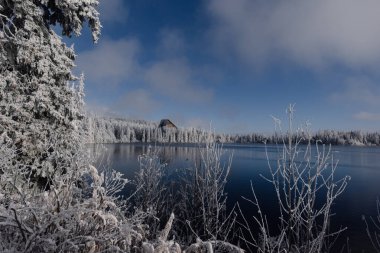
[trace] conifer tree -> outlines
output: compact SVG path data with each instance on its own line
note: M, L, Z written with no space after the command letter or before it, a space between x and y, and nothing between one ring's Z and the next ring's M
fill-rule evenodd
M1 142L11 142L18 150L17 158L18 162L27 166L38 176L45 177L55 172L58 163L61 165L65 163L65 158L75 151L79 141L78 137L78 123L83 117L83 112L80 108L83 104L83 78L77 78L71 73L74 66L75 55L73 47L67 47L53 29L60 27L64 36L80 35L84 22L88 23L95 42L100 34L100 24L97 9L98 0L0 0L0 128ZM79 83L76 88L72 86L73 82Z

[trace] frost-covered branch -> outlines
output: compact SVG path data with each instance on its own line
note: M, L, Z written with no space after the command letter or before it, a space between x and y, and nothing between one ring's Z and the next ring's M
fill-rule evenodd
M293 130L293 106L290 106L288 111L289 128L286 135L280 134L285 137L277 144L279 156L275 165L271 163L267 152L267 158L270 176L266 177L262 176L265 180L272 184L278 203L280 217L278 219L278 230L268 226L267 216L260 207L258 198L252 185L253 200L246 199L256 207L258 211L254 216L254 222L259 228L259 237L255 236L251 231L248 221L244 217L242 225L248 231L247 236L241 239L260 252L329 252L334 240L345 228L335 231L330 231L330 221L332 213L332 207L335 201L344 191L351 177L346 176L340 179L334 179L337 163L333 158L331 151L331 146L327 148L322 144L322 150L317 142L313 150L310 138L309 125ZM306 136L308 145L302 148L300 144ZM282 132L280 121L276 120L277 127Z
M380 251L380 200L378 199L376 203L377 211L377 216L375 217L370 217L370 224L367 220L365 216L362 217L364 222L366 225L366 231L368 236L375 251L379 253ZM372 230L371 228L372 226Z
M199 238L203 240L219 240L226 241L231 238L236 216L233 209L228 212L226 206L227 196L225 189L232 162L232 154L226 156L224 151L222 145L216 143L212 134L209 134L205 146L200 146L200 159L195 165L195 167L188 170L188 174L185 174L182 178L179 202L179 216L183 222L182 227L186 226L188 228L186 236L192 240ZM224 158L228 161L223 162Z

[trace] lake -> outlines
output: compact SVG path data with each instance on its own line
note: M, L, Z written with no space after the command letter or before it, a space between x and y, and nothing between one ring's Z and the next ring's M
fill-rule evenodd
M374 147L332 146L334 160L339 162L335 176L338 180L348 174L351 179L345 191L337 200L333 208L332 228L348 227L339 237L335 248L339 250L349 237L349 244L352 252L374 252L365 231L366 227L362 219L363 214L367 217L376 216L376 200L380 195L380 147ZM252 197L250 181L252 181L258 198L264 212L270 213L274 210L278 209L274 198L275 195L271 184L262 179L260 175L268 175L268 165L265 145L224 145L225 152L224 161L228 158L228 154L233 153L233 159L231 171L226 188L228 195L228 206L232 206L238 200L247 217L256 210L244 200L240 196ZM108 149L104 153L111 159L113 168L123 173L127 178L132 179L139 166L137 157L146 152L148 145L144 144L103 144ZM157 146L160 150L160 157L167 165L166 169L171 171L194 167L195 163L199 160L199 145L187 145L167 144ZM277 149L273 146L267 146L270 163L276 162Z

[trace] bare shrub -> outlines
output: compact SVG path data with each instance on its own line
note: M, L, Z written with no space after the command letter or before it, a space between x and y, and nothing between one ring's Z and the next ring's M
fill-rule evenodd
M366 231L369 238L372 244L375 251L379 253L380 251L380 200L378 199L376 203L377 211L377 216L375 217L370 217L372 227L374 228L371 231L370 225L367 221L364 215L363 218L364 223L365 221L366 227Z
M199 163L195 165L195 168L191 168L186 175L184 175L180 193L181 198L178 208L180 220L187 223L180 225L187 230L181 238L188 238L188 242L192 242L196 239L209 240L217 240L226 241L230 234L235 223L235 214L233 209L229 214L226 209L227 194L225 188L228 176L230 172L232 160L232 154L229 155L226 165L222 162L222 158L225 153L221 144L216 143L211 132L207 138L205 146L200 148L200 159Z
M135 199L135 203L137 207L143 210L151 209L158 210L160 205L163 200L163 196L165 189L164 185L162 181L164 176L164 169L166 164L162 163L159 155L160 149L149 146L146 153L138 157L139 165L139 169L135 176L135 182L138 189Z
M272 184L276 195L280 215L277 222L278 228L268 227L268 214L263 213L252 183L251 184L253 199L246 199L256 207L258 211L253 217L255 223L259 228L259 236L255 235L250 228L249 222L244 218L242 224L246 231L246 235L243 239L250 249L254 249L258 252L329 252L335 239L344 228L337 231L330 231L330 222L332 214L332 205L339 195L343 193L351 177L346 177L339 179L335 179L335 173L338 163L334 161L330 146L321 148L317 142L314 154L311 146L309 124L305 128L293 129L294 111L294 105L290 105L287 109L289 128L286 134L282 135L281 121L277 119L275 121L281 132L282 142L277 144L279 156L274 167L270 162L267 151L267 159L270 172L269 178L262 176ZM308 144L302 148L300 144L306 138Z
M134 182L136 189L130 198L133 204L132 211L139 210L146 213L147 215L144 222L148 225L147 238L154 240L159 232L160 234L160 227L166 225L161 222L165 221L172 213L174 207L169 205L170 201L164 180L165 174L164 167L165 169L166 164L161 162L159 155L161 149L149 146L146 153L138 156L139 168L135 175Z

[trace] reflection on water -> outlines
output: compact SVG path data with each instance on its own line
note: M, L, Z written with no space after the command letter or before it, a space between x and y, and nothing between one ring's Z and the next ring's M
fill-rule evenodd
M336 214L332 219L332 226L336 228L348 226L348 229L340 237L336 245L343 245L348 236L352 252L372 252L371 246L365 232L365 225L361 219L362 215L371 216L376 216L376 200L380 195L380 149L376 147L332 147L334 160L339 162L336 174L337 180L348 174L352 178L346 190L337 200L333 210ZM233 153L233 160L231 172L226 189L228 193L228 202L230 206L238 200L242 205L248 217L256 211L249 205L243 202L240 196L251 197L250 181L252 180L255 190L263 209L266 213L271 214L276 218L275 194L270 183L264 181L260 175L269 176L267 156L272 165L278 156L278 150L276 146L252 145L225 145L226 156L222 159L227 163L228 153ZM138 162L137 157L147 151L148 145L140 144L104 144L107 150L103 153L111 159L113 168L125 174L127 178L133 178L134 174L138 168ZM159 145L162 162L167 163L167 170L174 170L194 167L200 158L198 145Z

